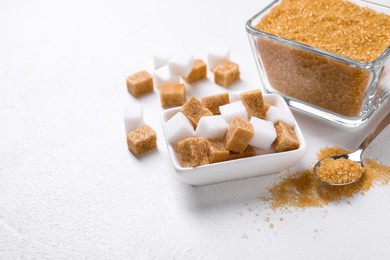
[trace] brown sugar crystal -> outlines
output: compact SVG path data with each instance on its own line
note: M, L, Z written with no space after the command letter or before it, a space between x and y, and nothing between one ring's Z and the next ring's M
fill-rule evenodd
M201 103L196 97L192 96L187 101L182 107L181 112L191 121L194 126L198 126L197 125L199 121L202 116L209 116L213 115L211 111L202 105Z
M390 16L362 7L350 2L341 0L284 0L265 15L256 27L259 30L331 52L357 61L368 62L378 58L390 44ZM284 94L345 116L357 116L361 110L370 76L370 71L350 66L325 58L263 39L258 39L257 45L259 53L270 83L273 88Z
M266 111L264 107L264 103L262 95L262 92L258 89L250 91L246 92L245 92L241 94L241 99L245 107L248 114L249 119L253 116L263 119L266 115Z
M134 97L138 97L149 92L153 92L153 79L151 75L147 72L145 71L141 71L132 75L127 78L127 86L128 92L132 94Z
M188 76L184 78L183 79L189 84L201 79L206 78L207 74L207 67L204 61L200 59L195 59L193 68Z
M279 120L274 124L277 136L273 144L276 151L279 152L294 150L299 148L299 142L295 132L293 128L287 124L282 121Z
M228 160L233 160L238 159L245 158L253 156L257 155L256 154L255 150L253 146L248 145L246 149L242 152L241 153L231 152L229 153Z
M226 87L228 86L240 78L240 73L238 64L235 63L231 61L226 61L218 65L214 70L214 82L222 86Z
M319 178L325 182L333 184L341 184L350 183L357 180L361 177L365 170L360 163L344 158L335 159L331 158L327 158L322 160L320 164L316 169L316 174Z
M182 167L195 167L203 165L209 164L209 144L206 138L200 137L191 137L178 142L176 146L176 150L178 153L180 159L180 163Z
M154 149L157 147L157 137L155 131L149 126L145 124L145 125L142 126L132 131L127 134L127 139L128 149L137 156Z
M210 147L209 156L209 162L212 163L220 162L228 160L229 156L229 151L225 149L224 142L221 140L209 140L209 149Z
M174 83L165 83L160 85L160 96L161 106L165 108L166 107L182 106L185 102L185 88L184 84Z
M226 104L230 103L229 93L222 93L222 94L218 94L209 96L204 96L206 97L201 98L201 103L207 108L215 115L219 115L220 113L219 107Z
M226 133L225 140L225 148L230 151L238 153L242 153L247 147L254 135L254 130L253 126L249 122L244 119L240 117L235 117L231 123L230 124Z

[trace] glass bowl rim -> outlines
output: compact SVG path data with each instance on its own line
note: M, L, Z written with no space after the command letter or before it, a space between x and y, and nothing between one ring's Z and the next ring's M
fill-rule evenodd
M368 70L372 70L382 66L390 55L390 44L379 57L372 61L367 62L359 61L337 54L318 48L302 43L295 41L259 30L252 26L253 21L278 4L282 0L275 0L272 2L256 14L246 22L246 30L249 34L260 38L264 38L278 43L284 45L308 52L312 54L319 55L338 62L354 67L361 69ZM390 8L386 6L379 4L367 1L361 0L353 0L356 2L361 2L367 4L375 5L389 10L390 15Z

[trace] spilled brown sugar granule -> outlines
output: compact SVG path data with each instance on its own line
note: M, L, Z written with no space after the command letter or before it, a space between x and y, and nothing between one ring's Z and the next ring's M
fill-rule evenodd
M333 202L337 202L344 198L352 197L357 194L363 194L375 185L382 185L390 183L390 167L379 163L373 160L366 160L365 163L366 172L360 180L352 184L344 186L332 186L320 183L314 176L311 169L301 172L297 172L283 180L278 184L269 189L269 194L262 197L262 200L270 202L272 209L285 209L291 207L303 208L312 207L321 207ZM321 150L318 155L318 160L334 155L348 153L348 151L338 147L332 148L325 148Z

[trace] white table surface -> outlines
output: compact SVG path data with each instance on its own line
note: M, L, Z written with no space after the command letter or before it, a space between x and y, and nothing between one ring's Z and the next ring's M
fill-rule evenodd
M240 64L243 80L230 89L245 90L261 86L244 27L245 21L271 1L178 1L86 1L17 1L3 0L0 6L0 259L277 259L298 259L315 257L319 259L387 259L390 255L390 185L373 188L363 196L359 195L347 202L333 203L325 207L295 210L289 213L273 212L258 197L288 172L196 188L181 183L175 178L163 137L160 122L160 107L158 94L145 96L136 100L127 93L125 83L127 75L142 69L152 71L151 54L160 45L176 50L187 50L204 59L211 46L226 46L232 50L232 59ZM290 172L312 166L319 148L336 144L353 150L373 124L373 120L361 128L349 130L294 112L306 138L308 148L306 157ZM127 149L123 126L123 106L136 102L143 105L145 121L156 130L158 137L158 150L137 160ZM386 130L367 151L367 155L390 165L390 130ZM188 95L201 95L225 91L208 81L188 88ZM272 230L265 220L267 216L275 226Z

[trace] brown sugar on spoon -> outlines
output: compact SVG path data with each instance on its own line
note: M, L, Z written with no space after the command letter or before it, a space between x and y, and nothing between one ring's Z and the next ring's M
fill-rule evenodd
M330 158L325 158L327 159L322 160L320 166L316 169L316 173L319 178L324 181L328 183L335 184L339 184L350 183L360 178L365 171L361 164L345 158L334 159Z

